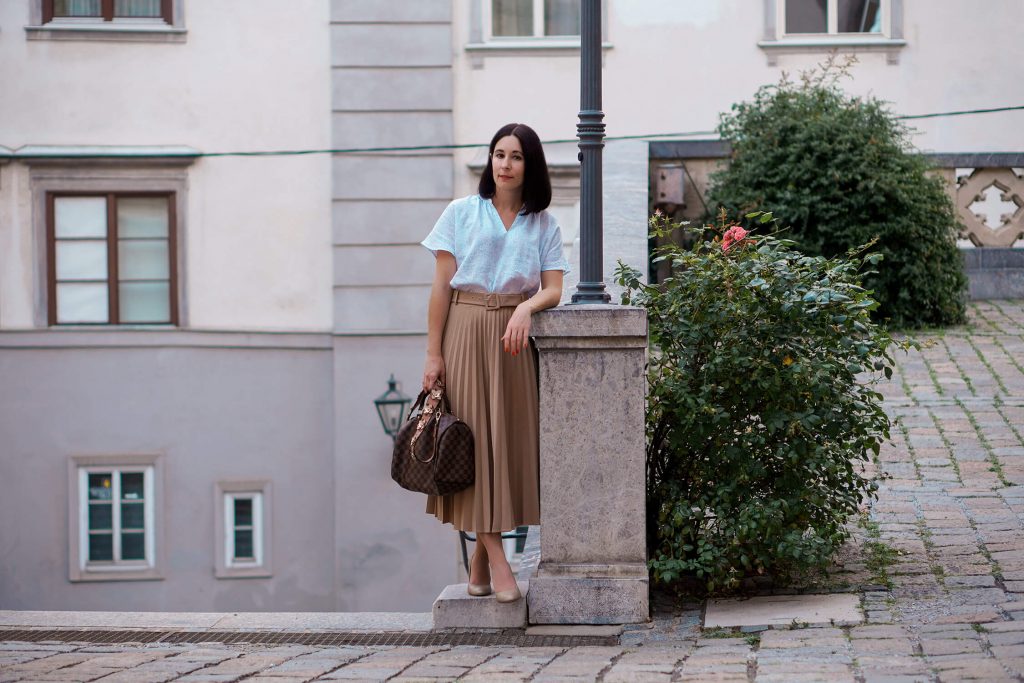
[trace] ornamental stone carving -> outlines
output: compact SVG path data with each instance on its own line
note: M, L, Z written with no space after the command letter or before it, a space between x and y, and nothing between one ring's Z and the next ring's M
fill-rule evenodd
M1024 179L1012 168L975 168L971 174L961 178L956 190L956 205L964 227L964 234L976 247L1011 247L1019 239L1024 238Z

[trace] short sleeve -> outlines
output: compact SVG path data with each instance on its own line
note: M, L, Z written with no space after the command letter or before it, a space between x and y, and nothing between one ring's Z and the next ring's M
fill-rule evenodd
M547 232L544 242L541 246L541 271L562 270L565 274L571 271L568 263L563 254L562 234L559 226L552 221L552 227Z
M456 247L457 204L454 200L446 208L436 222L434 227L421 244L432 252L435 256L438 250L447 251L457 256Z

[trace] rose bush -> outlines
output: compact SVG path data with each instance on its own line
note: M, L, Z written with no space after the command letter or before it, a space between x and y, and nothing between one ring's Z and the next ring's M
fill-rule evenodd
M789 241L726 226L724 218L718 227L695 228L698 238L692 250L671 243L656 252L656 259L670 261L673 275L658 285L642 284L640 273L620 262L616 278L626 289L623 301L647 309L650 339L647 465L648 544L653 581L674 586L693 578L709 592L733 589L747 576L762 574L783 577L794 571L824 566L848 535L846 522L875 491L875 484L862 467L889 434L889 421L872 381L891 375L892 350L913 344L892 339L869 315L877 305L860 280L880 258L857 249L837 259L803 255ZM664 237L681 226L657 215L652 220L652 237ZM751 213L758 225L772 226L771 214Z

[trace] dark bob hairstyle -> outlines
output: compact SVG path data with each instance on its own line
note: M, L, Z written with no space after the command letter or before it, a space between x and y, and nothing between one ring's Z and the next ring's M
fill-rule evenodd
M522 147L525 167L523 188L524 214L544 211L550 204L552 192L548 168L540 140L535 131L525 124L510 123L501 127L494 135L489 146L487 162L479 181L479 195L490 200L497 191L493 175L492 157L495 146L500 139L510 135L518 139Z

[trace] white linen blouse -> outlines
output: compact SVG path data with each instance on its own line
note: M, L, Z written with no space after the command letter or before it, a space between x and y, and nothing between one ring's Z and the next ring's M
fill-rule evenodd
M452 201L444 211L429 234L421 243L435 255L440 249L452 253L456 259L457 270L450 284L451 288L469 292L532 295L540 288L540 272L548 270L569 271L569 265L563 255L561 230L554 218L546 211L517 215L507 231L492 201L476 194Z

